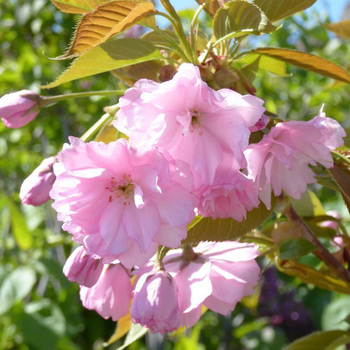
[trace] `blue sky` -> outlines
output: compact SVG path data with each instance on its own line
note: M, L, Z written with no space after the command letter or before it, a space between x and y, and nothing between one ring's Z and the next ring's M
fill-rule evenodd
M349 1L350 0L318 0L312 7L311 9L315 9L318 11L325 11L330 12L330 17L332 21L336 21L340 20L342 12ZM182 9L191 7L195 6L195 0L173 0L172 2L177 9Z

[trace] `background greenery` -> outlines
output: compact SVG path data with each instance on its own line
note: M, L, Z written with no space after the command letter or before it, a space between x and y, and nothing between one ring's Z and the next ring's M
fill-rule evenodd
M80 303L78 286L66 280L61 268L72 249L71 237L62 231L49 204L39 208L21 206L18 197L20 186L25 177L46 157L57 153L69 135L79 136L103 114L102 107L118 102L113 98L91 98L86 100L68 101L43 110L35 121L22 129L10 130L0 124L0 349L49 350L101 349L115 329L115 323L104 320L94 312L83 309ZM281 274L261 260L264 271L257 293L240 304L228 318L207 312L192 330L171 339L150 335L132 345L129 349L231 349L279 350L291 341L316 330L347 329L348 325L343 320L350 312L350 297L322 290ZM0 1L0 95L22 89L39 90L40 85L53 81L69 63L60 61L50 61L47 57L57 57L65 50L78 17L62 14L47 0L24 1L20 0ZM280 77L263 70L256 78L257 95L265 100L267 108L284 119L309 119L316 114L323 102L328 115L342 122L345 127L350 127L349 105L350 88L326 78L288 66L289 77ZM350 61L350 44L328 33L320 24L327 20L310 11L310 15L298 15L285 21L283 28L269 36L249 40L249 46L276 46L297 49L318 55L344 66ZM117 79L107 73L67 84L41 94L51 95L82 91L117 89ZM349 215L340 198L331 190L314 187L326 210L337 209L344 216ZM181 13L188 22L194 11L188 10ZM307 257L309 265L313 263L312 257ZM201 24L205 31L206 18ZM118 343L109 348L115 349Z

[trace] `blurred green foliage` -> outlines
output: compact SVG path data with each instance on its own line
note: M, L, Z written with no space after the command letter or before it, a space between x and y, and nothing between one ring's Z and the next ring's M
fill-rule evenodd
M39 208L20 206L18 196L19 188L26 176L37 167L43 158L57 153L69 135L79 136L103 114L102 107L118 102L112 98L91 98L84 100L71 100L43 110L35 121L22 129L10 130L0 124L0 349L41 350L78 350L103 349L103 344L113 333L115 326L113 322L104 320L94 312L83 309L79 300L79 286L67 281L62 272L62 267L72 248L70 235L62 232L49 203ZM344 320L350 313L349 296L343 296L307 285L294 278L278 273L273 268L265 271L257 293L237 306L236 310L227 318L207 311L193 330L173 338L149 335L128 347L132 350L150 349L185 350L219 349L280 350L286 344L315 330L348 329L348 324ZM0 2L0 95L23 89L38 90L40 85L54 80L67 66L67 62L48 60L63 53L68 43L77 17L60 13L48 0L10 0ZM267 109L284 119L308 119L314 116L324 102L326 114L342 122L345 127L350 127L349 104L350 88L326 78L289 66L290 77L283 78L264 71L256 78L257 95L265 100ZM327 58L345 67L350 59L350 44L330 34L317 23L326 21L315 14L309 16L305 14L286 20L283 27L272 35L250 39L247 45L295 48ZM49 91L41 91L45 95L51 95L93 90L116 89L118 81L108 73L70 83ZM326 210L338 209L344 217L348 214L340 196L330 189L314 186ZM305 256L309 264L314 263L311 256ZM200 26L205 29L205 18ZM193 11L182 12L191 15ZM115 349L118 343L109 347Z

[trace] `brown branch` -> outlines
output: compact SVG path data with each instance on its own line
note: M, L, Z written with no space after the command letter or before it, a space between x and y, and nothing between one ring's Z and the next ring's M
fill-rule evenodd
M318 239L314 233L307 225L304 221L298 214L290 204L289 207L284 213L290 221L293 221L298 223L302 229L302 234L304 238L308 240L318 248L317 250L313 252L316 256L335 272L340 278L349 283L350 283L350 271L345 268L324 246Z

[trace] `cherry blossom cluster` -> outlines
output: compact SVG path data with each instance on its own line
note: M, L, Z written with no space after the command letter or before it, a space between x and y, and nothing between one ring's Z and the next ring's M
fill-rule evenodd
M277 196L283 192L298 200L309 184L317 182L311 167L319 163L327 168L334 166L330 150L342 146L345 133L339 123L325 115L323 110L309 122L298 121L281 122L274 125L265 114L264 101L252 95L242 95L229 89L213 90L201 79L198 67L191 64L182 64L172 80L160 83L142 79L121 98L114 126L128 137L108 144L101 142L84 142L74 136L52 162L56 179L50 192L54 207L64 228L80 246L69 258L63 270L70 281L77 282L81 287L80 294L84 307L97 311L103 317L118 320L129 312L133 321L139 323L154 332L171 332L182 326L192 327L200 317L204 306L223 315L227 315L244 296L252 294L258 281L260 271L255 259L258 255L257 248L252 244L233 242L201 243L194 248L182 243L187 237L187 227L197 215L214 219L230 218L237 221L245 220L248 211L258 207L261 201L270 209L272 195ZM40 189L47 194L52 182L45 171L32 175L32 186L26 184L21 192L22 198L33 198ZM249 143L251 134L258 131L264 134L259 143ZM162 246L171 250L161 259Z

